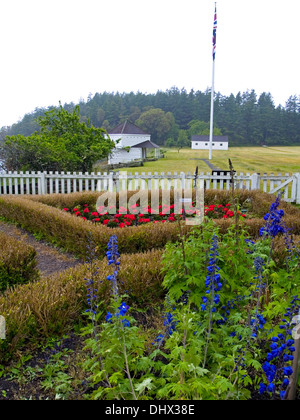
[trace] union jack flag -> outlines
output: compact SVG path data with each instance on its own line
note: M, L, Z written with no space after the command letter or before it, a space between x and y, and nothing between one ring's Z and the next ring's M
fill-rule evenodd
M215 60L216 43L216 38L217 22L217 18L216 3L215 5L214 21L213 32L213 36L212 40L213 44L213 53L212 51L213 56L213 60Z

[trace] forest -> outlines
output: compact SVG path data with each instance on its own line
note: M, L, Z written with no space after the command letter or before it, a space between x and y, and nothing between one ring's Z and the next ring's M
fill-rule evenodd
M188 92L184 89L173 87L165 91L158 91L152 94L139 92L122 93L116 92L108 92L89 94L86 100L80 99L79 103L64 103L63 108L71 113L76 106L80 107L80 120L95 127L109 130L127 119L150 133L153 141L160 145L171 146L190 146L191 134L209 134L211 93L209 89L204 92L192 90ZM215 94L214 105L214 134L227 135L231 146L283 145L300 145L300 96L294 95L289 97L284 106L275 106L271 93L263 93L259 95L253 89L246 92L224 96L219 92ZM8 127L2 127L0 131L0 140L4 140L6 136L20 135L29 136L39 129L37 119L56 106L46 108L37 108L31 113L25 115L23 119Z

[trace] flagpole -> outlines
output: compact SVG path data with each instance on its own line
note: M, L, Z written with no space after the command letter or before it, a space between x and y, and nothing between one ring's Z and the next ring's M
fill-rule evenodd
M211 99L211 103L210 122L210 130L209 149L209 160L213 159L212 158L212 151L213 133L213 123L214 105L214 83L215 65L215 60L213 60L212 80Z
M216 38L217 21L216 6L216 1L215 4L214 20L213 33L213 52L212 56L213 60L212 77L211 101L210 124L210 128L209 149L209 160L213 159L212 158L212 152L213 132L213 123L214 103L214 89L215 69L215 58Z

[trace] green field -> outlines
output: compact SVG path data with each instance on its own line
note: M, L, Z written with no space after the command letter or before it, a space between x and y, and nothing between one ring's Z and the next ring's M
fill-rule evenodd
M211 163L215 166L225 170L229 170L228 159L231 159L234 168L237 172L250 173L258 172L263 173L291 173L300 172L300 146L285 147L275 146L273 147L233 147L226 151L213 151ZM177 149L163 148L166 152L164 158L153 162L145 162L143 167L131 167L123 169L133 173L164 172L190 172L194 173L197 165L199 172L211 172L210 168L201 159L209 159L208 151L204 150L181 149L178 153Z

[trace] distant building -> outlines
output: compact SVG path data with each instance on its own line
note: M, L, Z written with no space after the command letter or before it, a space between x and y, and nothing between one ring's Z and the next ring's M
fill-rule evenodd
M191 149L209 150L209 136L207 135L193 135L191 139ZM212 143L212 149L215 150L228 150L228 136L213 136Z
M155 149L155 156L159 155L159 146L152 142L151 141L151 135L144 132L143 130L132 123L126 120L125 122L120 124L116 127L108 132L110 139L114 141L117 147L113 150L108 159L108 164L128 163L128 162L136 160L142 160L146 158L147 149Z

